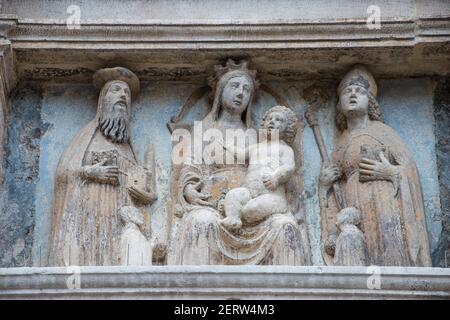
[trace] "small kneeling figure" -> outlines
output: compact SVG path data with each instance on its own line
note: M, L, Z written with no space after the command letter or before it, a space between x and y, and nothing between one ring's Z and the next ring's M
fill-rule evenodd
M120 264L124 266L137 266L152 265L152 243L145 237L140 228L144 225L144 220L143 215L138 208L131 206L124 206L119 209L120 217L124 225L120 239Z
M357 226L360 222L361 218L360 211L352 207L345 208L338 213L336 225L339 227L340 233L336 241L334 261L334 265L341 266L366 266L368 261L367 256L367 250L363 233Z

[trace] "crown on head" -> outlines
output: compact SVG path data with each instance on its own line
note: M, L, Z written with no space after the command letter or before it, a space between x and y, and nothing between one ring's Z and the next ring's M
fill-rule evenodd
M361 86L365 88L370 92L373 97L376 97L377 93L377 85L375 80L373 76L366 67L360 64L357 64L351 68L343 78L340 83L337 90L338 94L339 95L343 88L349 85L357 85Z
M233 59L228 59L225 66L219 65L214 65L214 74L208 78L208 85L215 91L217 84L222 76L229 72L234 71L240 71L247 74L253 81L255 85L255 91L259 86L259 82L256 78L256 70L252 70L248 69L248 61L244 60L237 64Z
M354 78L349 81L347 85L356 85L364 87L367 91L370 87L370 85L368 80L363 77L364 76L359 75L359 76Z

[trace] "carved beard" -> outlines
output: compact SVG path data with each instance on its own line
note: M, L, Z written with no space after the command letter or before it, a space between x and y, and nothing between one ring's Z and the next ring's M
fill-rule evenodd
M114 143L127 143L129 138L128 131L128 127L129 125L127 116L120 112L115 112L112 114L104 113L99 120L99 129L107 139L109 139Z

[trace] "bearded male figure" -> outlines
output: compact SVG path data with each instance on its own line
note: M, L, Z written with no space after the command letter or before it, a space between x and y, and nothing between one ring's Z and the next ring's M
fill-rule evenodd
M146 169L137 164L136 157L130 141L130 120L131 97L135 98L139 92L139 81L135 74L125 68L117 67L98 70L94 76L94 85L102 89L99 96L96 117L82 129L72 141L60 159L56 173L52 231L49 264L53 266L76 265L116 265L121 263L119 250L121 225L118 212L121 207L133 205L144 211L146 206L156 199L149 183ZM130 183L130 179L134 180L136 171L141 173L143 183Z

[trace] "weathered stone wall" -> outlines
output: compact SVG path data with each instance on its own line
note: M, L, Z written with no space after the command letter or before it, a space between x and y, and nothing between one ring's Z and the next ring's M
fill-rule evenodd
M33 241L36 218L35 213L36 187L39 177L40 139L45 127L41 120L41 105L42 101L39 89L24 86L18 90L12 100L10 112L8 116L7 127L8 133L6 153L6 167L5 182L1 189L0 240L0 267L27 266L32 265L31 252Z
M441 267L450 267L450 78L442 78L437 80L434 95L434 107L436 122L436 126L437 148L436 146L437 161L439 172L440 194L442 210L441 216L442 226L443 230L440 237L438 245L433 256L433 265Z
M104 0L100 1L82 0L44 0L40 1L32 0L3 0L3 5L0 12L9 13L14 12L25 18L48 19L65 19L68 15L67 8L71 5L76 5L80 7L83 20L115 20L139 22L146 21L150 19L159 20L220 20L228 19L237 20L241 19L250 20L292 20L296 19L309 20L348 19L366 17L368 5L378 5L382 11L383 17L408 18L417 14L428 16L440 14L448 10L447 0L428 0L424 1L410 0L395 1L383 0L369 0L347 1L309 0L304 1L292 0L280 0L276 1L268 0L229 0L227 6L223 6L223 0L155 0L151 1L143 0Z
M48 84L37 90L23 84L17 91L8 118L7 172L5 186L2 196L3 208L1 218L0 250L1 266L45 265L48 248L48 240L51 224L54 173L60 156L75 134L94 117L97 103L97 93L90 84ZM379 99L387 124L393 127L409 147L418 166L423 187L428 227L435 265L442 265L443 248L445 240L441 221L448 221L448 210L450 199L448 193L448 147L443 140L448 139L448 81L436 87L436 95L433 103L433 82L427 78L379 80ZM132 117L133 141L139 161L142 161L149 144L154 142L156 151L158 201L149 209L152 219L152 237L164 239L167 233L165 205L169 196L170 159L171 143L166 123L179 112L181 106L199 84L173 82L143 82L141 94L133 106ZM310 241L313 248L313 263L320 266L323 262L320 253L320 221L317 191L317 181L320 168L319 154L310 128L305 126L303 133L303 171L304 184L303 201L307 217ZM292 82L271 82L267 84L285 98L301 117L308 103L308 92L313 87L325 88L324 95L330 97L319 113L319 122L323 130L328 148L332 149L335 132L334 120L335 90L337 79L326 82L314 81ZM276 103L274 97L262 90L256 98L253 116L255 123L259 122L265 110ZM188 116L190 120L201 119L208 111L208 100L206 96L197 102ZM440 187L438 177L438 164L440 169Z

